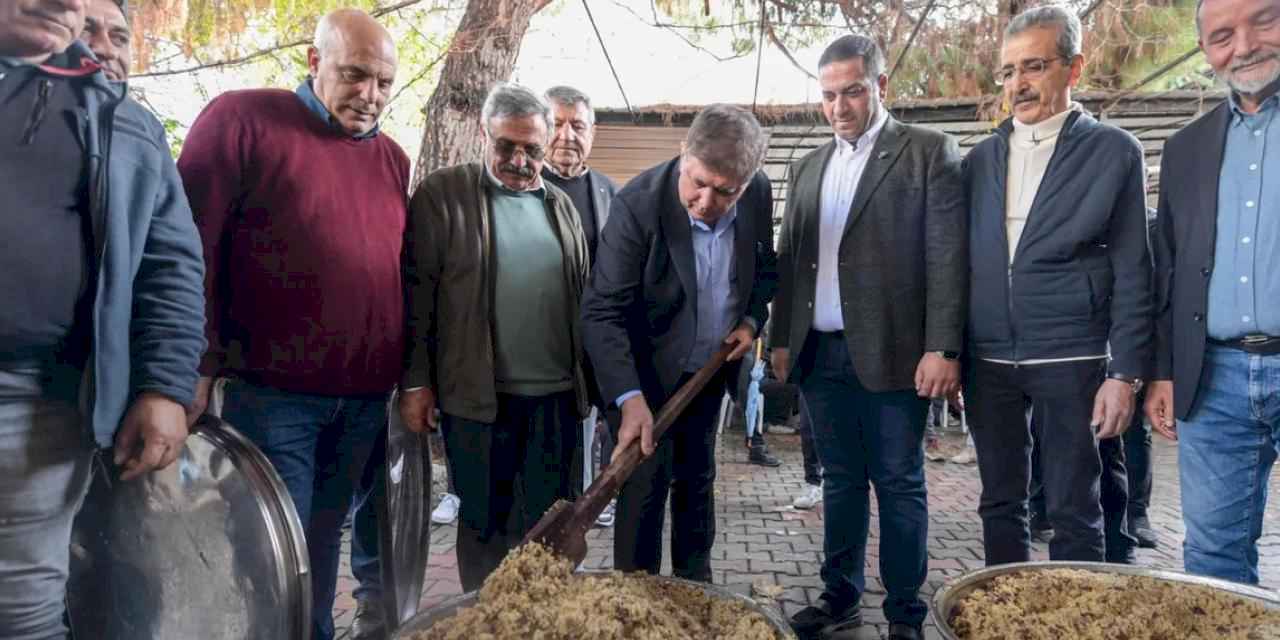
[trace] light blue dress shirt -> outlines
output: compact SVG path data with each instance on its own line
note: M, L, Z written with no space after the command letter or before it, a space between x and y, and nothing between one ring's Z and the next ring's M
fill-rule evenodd
M714 228L690 216L692 246L696 264L696 328L693 348L683 363L684 372L697 372L719 348L723 341L736 326L739 318L735 310L741 300L736 286L737 274L735 255L736 221L736 205L717 220ZM619 407L628 399L640 394L641 390L630 390L618 396L616 402Z
M1253 334L1280 336L1280 122L1276 122L1280 95L1265 100L1256 114L1240 111L1236 97L1231 95L1232 116L1228 128L1219 182L1214 263L1209 285L1207 322L1208 336L1220 340L1230 340Z

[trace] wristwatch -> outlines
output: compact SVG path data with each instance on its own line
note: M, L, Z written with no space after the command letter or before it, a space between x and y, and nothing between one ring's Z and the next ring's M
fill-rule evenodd
M1144 385L1144 381L1142 379L1129 376L1116 372L1109 372L1106 378L1120 381L1129 384L1134 394L1140 393Z
M935 351L934 353L947 360L957 360L959 357L959 352L953 351Z

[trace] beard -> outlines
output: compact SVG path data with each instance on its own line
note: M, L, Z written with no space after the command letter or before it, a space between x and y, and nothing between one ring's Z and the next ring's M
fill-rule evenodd
M1233 67L1220 73L1224 82L1235 92L1247 95L1255 95L1276 84L1280 77L1280 51L1272 49L1266 49L1251 57L1233 62ZM1241 67L1256 64L1266 64L1269 60L1271 64L1271 68L1269 72L1253 75L1246 77L1241 73Z

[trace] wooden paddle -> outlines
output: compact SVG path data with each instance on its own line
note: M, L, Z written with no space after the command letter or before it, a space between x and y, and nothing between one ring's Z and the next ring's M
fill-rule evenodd
M558 555L570 559L576 567L585 559L587 552L586 534L602 511L618 494L622 486L642 461L641 443L638 437L624 449L615 452L611 462L577 501L558 500L528 533L522 543L537 542L547 547ZM653 429L653 439L656 445L670 426L727 360L735 345L725 343L718 352L663 405L656 418Z

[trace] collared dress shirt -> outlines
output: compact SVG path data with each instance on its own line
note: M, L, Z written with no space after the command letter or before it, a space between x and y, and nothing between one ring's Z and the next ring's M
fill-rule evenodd
M1254 334L1280 336L1280 123L1277 114L1280 109L1280 96L1274 95L1264 101L1257 113L1249 114L1240 110L1236 97L1231 95L1232 114L1228 127L1219 181L1214 262L1208 290L1207 330L1209 337L1220 340L1231 340ZM1163 179L1183 179L1176 176L1164 176Z
M813 329L824 332L842 331L844 327L838 271L839 250L854 198L878 136L888 118L887 110L882 109L876 120L863 135L851 143L835 136L835 147L824 171L819 203L820 209L819 252L817 269Z

